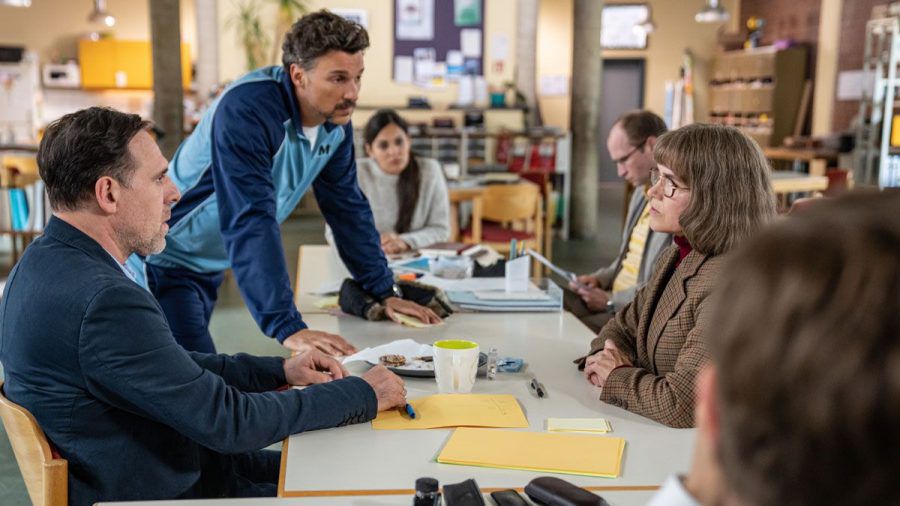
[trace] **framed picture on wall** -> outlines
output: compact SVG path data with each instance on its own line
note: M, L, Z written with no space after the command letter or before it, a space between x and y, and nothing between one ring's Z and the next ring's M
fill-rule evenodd
M648 31L644 28L650 19L650 7L645 4L614 4L604 6L602 10L601 33L601 44L603 49L646 49Z
M340 8L330 8L331 12L360 25L364 28L368 29L368 15L366 10L362 9Z

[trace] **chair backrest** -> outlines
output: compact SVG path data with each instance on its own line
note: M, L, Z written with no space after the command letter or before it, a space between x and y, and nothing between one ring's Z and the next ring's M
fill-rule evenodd
M482 196L482 219L501 222L526 221L533 220L538 217L540 206L540 187L530 182L517 183L519 184L488 185Z
M3 383L0 380L0 415L33 505L50 506L63 506L68 504L68 473L66 460L53 457L48 440L35 419L28 410L10 401L2 391Z

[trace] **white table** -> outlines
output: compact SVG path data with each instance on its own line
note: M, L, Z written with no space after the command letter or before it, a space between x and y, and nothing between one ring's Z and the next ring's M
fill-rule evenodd
M520 401L530 424L529 431L544 431L546 417L604 417L610 421L614 436L626 439L622 476L613 479L559 474L564 479L598 492L649 492L660 486L669 474L688 470L695 430L673 429L599 401L599 391L587 383L571 361L586 351L593 334L569 313L534 313L530 314L458 314L449 318L444 325L428 329L411 329L384 322L371 322L348 316L310 314L305 318L311 328L340 334L360 348L408 337L424 343L446 338L474 339L484 350L496 346L500 355L523 357L528 365L523 374L498 374L497 381L477 380L473 393L511 393ZM289 497L393 495L412 495L416 477L433 476L443 483L456 483L473 477L486 492L498 489L520 488L542 473L439 464L434 460L449 436L451 430L375 431L370 423L293 435L284 442L279 495ZM408 378L407 389L411 398L437 393L433 379ZM548 397L539 400L526 387L533 374L547 387ZM355 373L363 372L369 366L355 362L348 367ZM622 504L642 504L647 496L642 497Z
M303 245L299 248L297 276L297 280L294 287L295 297L295 304L302 315L329 313L329 311L315 307L315 303L323 297L317 295L313 295L307 292L316 290L325 283L350 277L349 273L334 248L328 245Z
M137 504L149 506L247 506L251 505L270 506L405 506L412 505L412 496L408 494L397 494L395 495L382 495L327 497L258 498L238 499L219 499L121 502L97 503L98 506L131 506ZM642 506L646 504L655 492L649 491L605 491L601 495L612 506ZM490 499L489 494L485 494L485 500L488 505L496 504ZM529 505L533 503L526 498Z

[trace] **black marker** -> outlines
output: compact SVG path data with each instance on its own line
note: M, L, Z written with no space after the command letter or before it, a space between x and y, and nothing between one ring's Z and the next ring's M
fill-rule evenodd
M533 378L530 384L530 387L535 393L539 398L543 398L545 396L545 392L542 384L535 378Z

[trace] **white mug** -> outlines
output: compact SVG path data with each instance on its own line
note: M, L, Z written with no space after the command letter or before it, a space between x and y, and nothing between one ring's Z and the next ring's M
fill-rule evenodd
M480 352L478 344L472 341L451 339L438 341L433 344L433 359L435 375L440 393L469 393L473 388L477 372Z

